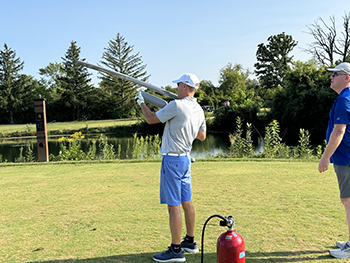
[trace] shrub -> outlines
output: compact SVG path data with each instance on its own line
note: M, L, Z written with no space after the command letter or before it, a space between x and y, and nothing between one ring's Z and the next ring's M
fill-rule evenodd
M81 140L85 138L82 134L81 132L77 132L73 134L68 138L64 137L61 137L58 141L60 144L60 151L57 160L61 161L66 160L84 160L85 158L85 154L81 149Z
M312 149L310 149L310 136L309 131L302 129L300 129L299 138L299 147L298 145L299 153L299 157L304 158L311 158L313 153Z
M105 135L101 134L99 138L99 149L100 147L99 158L101 160L111 160L116 159L116 154L113 145L108 143L108 137Z
M159 137L159 135L149 136L144 137L142 136L138 137L136 132L133 137L132 146L132 151L131 153L132 159L149 159L156 158L160 156L159 149L160 149L161 141Z
M246 137L242 139L242 134L243 132L242 127L242 123L240 117L236 117L236 130L234 134L230 134L229 136L230 144L229 153L231 157L237 157L235 158L246 157L250 157L254 155L254 150L252 138L252 125L248 122L247 125Z
M286 154L286 149L283 149L283 152L282 150L283 146L281 142L282 140L280 136L279 135L280 130L279 128L279 124L277 120L273 120L265 129L264 144L264 151L263 153L265 157L270 158L276 157L279 156L285 156ZM287 155L289 155L288 152Z

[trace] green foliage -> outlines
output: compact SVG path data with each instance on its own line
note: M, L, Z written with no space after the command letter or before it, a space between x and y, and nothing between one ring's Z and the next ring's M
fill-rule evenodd
M315 145L323 142L328 121L328 117L331 106L337 94L329 88L329 76L324 67L318 67L315 61L306 63L298 61L294 63L294 68L287 71L283 87L276 95L272 102L270 114L273 119L279 120L281 126L281 130L286 131L284 138L289 145L293 145L297 144L299 130L302 128L310 131L311 139Z
M300 129L299 136L298 145L294 147L288 146L282 143L282 139L279 134L280 134L279 124L275 119L265 128L264 147L264 151L261 157L272 158L289 158L310 159L321 158L325 146L318 145L315 149L315 154L311 146L310 141L310 135L309 131L304 129Z
M221 69L220 73L219 86L217 90L217 95L220 100L221 105L224 102L229 101L231 106L243 106L248 104L253 101L254 95L254 90L250 89L249 90L250 86L248 86L248 78L250 73L248 70L244 71L241 65L237 64L233 66L230 62L227 66ZM220 105L216 105L217 108Z
M122 154L121 144L117 145L117 150L115 149L113 144L109 143L107 135L101 134L97 140L93 140L86 154L81 148L81 141L85 138L81 132L77 132L68 137L62 137L58 139L60 146L60 151L57 157L50 153L49 161L67 161L72 160L76 161L85 160L112 160L121 159L121 152ZM133 137L132 142L128 144L128 148L126 150L126 159L152 159L161 157L159 152L161 143L159 135L142 137L142 136L138 137L136 132ZM31 160L28 156L27 159L23 158L22 149L20 156L17 161L25 162Z
M27 145L26 150L27 148L25 155L23 153L24 148L22 147L20 147L20 152L19 157L15 158L15 162L34 162L35 160L35 155L33 151L33 144L31 143ZM2 156L0 156L0 161L1 163Z
M49 63L45 68L41 68L39 69L39 73L42 77L40 79L40 83L46 87L50 90L53 91L62 85L60 85L60 80L65 74L65 70L63 64L56 62L54 63Z
M16 57L16 52L4 44L4 50L0 50L0 123L17 123L30 122L33 118L34 105L33 100L36 96L35 93L39 86L38 82L33 79L34 78L20 73L24 66L24 62L21 62L20 58Z
M201 91L201 95L202 97L200 101L198 100L199 103L204 106L204 105L208 105L213 108L218 107L220 104L220 99L217 95L216 93L218 90L218 88L213 85L211 81L203 80L200 83L200 87L199 91ZM195 94L196 98L198 94L198 90ZM203 94L204 92L204 96Z
M96 141L93 141L89 148L88 152L86 154L81 148L81 140L85 138L81 132L76 132L68 138L62 136L58 141L60 144L60 151L57 157L50 155L50 160L55 161L76 160L74 161L81 160L113 160L118 157L115 152L113 145L108 143L108 137L101 134L98 140L99 149L99 153L97 153Z
M25 157L23 155L23 147L20 147L20 154L18 158L15 158L15 162L25 162Z
M136 89L137 85L112 75L104 75L100 84L104 102L108 111L109 118L124 118L133 117L137 115L135 108L135 102L134 97L136 94ZM142 58L139 53L133 54L133 46L128 44L124 37L118 33L115 39L109 41L108 45L103 54L101 63L105 66L115 71L140 80L146 82L149 77L145 69L147 65L143 65Z
M235 123L231 120L235 120L238 116L243 122L256 123L262 123L257 114L260 108L256 104L252 103L248 103L247 105L233 106L224 106L219 108L214 111L214 120L210 126L209 126L211 130L219 131L223 131L231 133L235 131L236 127Z
M142 136L138 137L136 132L133 137L132 146L132 151L131 153L132 159L152 159L160 157L160 153L159 153L161 142L159 135L142 137L144 136Z
M235 119L239 116L243 122L252 123L255 130L263 131L268 122L275 120L279 121L285 143L293 146L298 144L300 128L310 132L309 140L314 145L322 144L327 123L329 110L336 95L329 87L329 78L324 66L319 66L313 61L304 62L297 61L292 64L292 58L289 54L297 44L291 36L283 33L268 37L268 44L259 44L257 52L256 72L260 82L249 78L251 73L240 65L228 63L220 72L219 85L215 86L208 80L202 80L200 89L195 95L200 103L216 109L208 124L209 130L216 131L234 132L236 128ZM38 94L42 94L46 99L48 121L63 121L81 119L99 119L128 117L141 115L141 111L137 108L133 98L135 94L135 86L129 82L110 76L103 76L100 88L90 87L88 70L76 63L80 55L80 48L73 40L61 63L50 63L46 68L40 69L41 79L37 82L33 77L19 74L24 64L16 57L16 53L5 45L0 57L0 123L24 122L29 123L33 122L33 100ZM133 53L133 46L128 44L123 36L118 33L116 38L108 42L108 46L102 56L102 64L111 69L145 81L149 78L139 53ZM161 131L154 132L154 125L141 128L145 134L156 134ZM94 160L98 146L91 146L90 154L84 158ZM114 146L115 158L120 158L121 146ZM259 114L263 106L268 109L266 114ZM140 139L139 144L147 144L146 138ZM102 133L107 132L96 127L96 132ZM223 106L224 101L229 101L231 106ZM290 148L291 153L299 154L297 150ZM130 144L129 155L133 151ZM165 88L171 91L171 86ZM128 134L134 134L134 129ZM5 79L6 74L11 77ZM151 108L154 112L156 107Z
M64 75L58 78L59 82L61 86L58 87L57 94L59 95L58 104L62 106L63 104L67 115L70 116L70 120L78 120L82 118L84 111L88 110L88 103L87 99L92 91L92 86L88 83L92 80L88 77L92 74L88 73L87 69L76 62L80 59L80 47L77 46L75 41L72 41L70 46L66 53L65 57L63 59Z
M292 56L289 56L289 54L297 44L297 42L293 40L292 36L286 35L283 31L283 33L276 35L270 36L266 45L262 43L258 45L258 49L256 53L257 60L258 62L254 65L256 69L255 72L259 78L260 83L265 90L273 89L281 86L285 77L286 72L289 68L292 61Z
M278 121L274 120L265 128L264 144L265 142L264 151L264 156L268 158L272 158L277 157L279 153L280 154L284 155L282 152L283 145L281 142L282 140L279 134L280 130Z
M319 160L321 158L325 149L327 145L327 143L325 139L324 142L323 147L322 145L318 145L316 148L316 156Z
M258 88L258 84L256 81L249 79L250 71L245 69L239 64L232 65L230 62L228 65L220 70L219 86L215 87L211 81L203 80L200 84L200 89L196 92L195 97L197 97L199 103L203 106L209 106L214 109L219 109L223 107L224 103L229 102L229 105L235 108L235 109L240 108L250 107L254 104L258 109L261 105L261 98L254 93Z
M87 153L86 154L86 159L89 160L95 160L97 159L96 152L97 152L96 145L96 140L93 140L91 146L90 144L89 149Z
M70 138L62 137L58 140L60 144L60 151L57 160L61 161L70 160L74 160L76 161L85 159L85 154L81 149L81 140L85 138L84 137L81 133L82 132L78 132L70 136Z
M0 108L1 108L7 111L10 119L10 123L14 123L14 112L16 108L21 105L21 94L24 89L23 85L19 85L21 80L19 72L24 68L24 62L21 62L19 58L16 58L16 52L14 51L5 44L4 45L4 50L0 52Z
M33 143L30 143L27 147L26 157L26 161L29 162L34 162L35 160L35 155L33 149Z
M112 160L116 158L116 154L114 148L114 146L108 143L108 138L106 135L102 135L102 133L99 138L99 146L100 150L99 157L100 160Z
M230 143L231 144L229 150L230 157L238 158L245 157L250 157L254 156L254 150L252 138L252 125L249 123L247 123L246 137L244 139L242 136L243 133L242 124L240 117L236 117L236 130L235 134L231 134L229 135Z
M310 149L310 136L309 131L308 131L304 129L300 129L299 141L299 157L304 158L308 158L312 156L312 149Z

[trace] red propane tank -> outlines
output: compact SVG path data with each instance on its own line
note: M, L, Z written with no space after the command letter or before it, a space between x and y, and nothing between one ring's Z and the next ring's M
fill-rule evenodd
M243 239L239 234L234 232L234 231L230 229L224 233L219 236L217 243L217 263L244 263L245 261L245 247Z

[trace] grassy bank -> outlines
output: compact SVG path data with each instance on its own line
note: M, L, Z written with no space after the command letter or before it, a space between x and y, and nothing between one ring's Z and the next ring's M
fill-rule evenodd
M121 119L117 120L84 121L68 122L59 122L47 123L47 130L49 135L60 134L71 134L77 131L83 131L87 133L104 133L107 131L111 130L115 127L123 127L135 125L138 121L138 119ZM30 136L34 136L36 133L36 124L16 124L10 125L0 125L0 137L7 137Z
M122 162L100 163L42 164L38 163L24 165L0 164L0 200L2 207L0 214L0 262L42 262L47 263L96 262L152 262L152 255L165 249L170 243L166 205L159 205L158 192L160 161L154 162ZM200 243L203 224L208 217L215 214L226 216L231 215L235 216L236 230L244 238L246 247L246 262L334 262L326 250L334 248L336 240L345 240L347 230L343 208L339 201L339 196L333 169L321 175L317 173L317 162L281 162L255 161L243 162L214 160L216 161L197 161L192 165L194 203L196 210L196 240ZM212 219L205 230L204 262L216 262L216 240L225 229L219 226L219 219ZM186 254L187 262L200 263L200 254L190 255ZM337 262L347 262L347 260L337 260Z

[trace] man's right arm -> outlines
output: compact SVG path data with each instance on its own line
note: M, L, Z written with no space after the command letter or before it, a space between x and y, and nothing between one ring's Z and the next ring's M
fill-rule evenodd
M332 132L330 136L329 141L321 159L319 163L318 169L320 173L324 172L324 171L328 170L328 166L330 162L330 158L333 154L341 142L345 133L346 128L346 124L335 124Z

